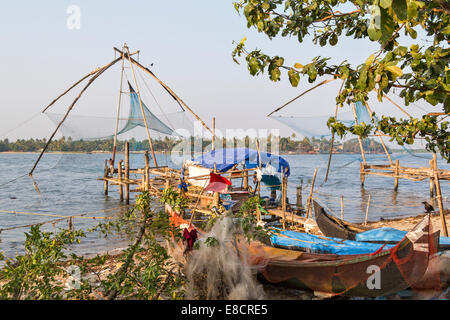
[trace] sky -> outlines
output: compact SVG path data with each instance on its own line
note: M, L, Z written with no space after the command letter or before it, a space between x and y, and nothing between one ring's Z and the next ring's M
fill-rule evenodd
M2 1L0 5L0 29L2 41L0 55L0 139L9 138L49 137L55 125L39 113L44 107L73 83L92 70L109 62L115 58L113 48L127 43L131 51L140 50L139 61L150 69L171 88L209 125L216 117L216 128L224 133L227 128L279 129L282 135L290 135L293 131L266 115L311 86L304 77L297 88L292 88L284 73L282 81L274 83L266 75L254 77L249 74L244 60L239 66L232 59L231 54L235 46L232 42L247 37L247 49L259 48L266 54L284 56L286 65L292 65L297 62L305 64L318 55L329 57L336 63L345 60L357 65L365 61L369 55L377 50L377 45L364 40L344 39L334 47L314 46L310 40L300 44L295 38L277 38L271 41L263 34L247 28L245 18L235 11L232 0L180 0L164 1L144 0L126 1L48 0L30 1ZM116 113L120 73L119 64L96 81L74 108L74 114L112 116ZM303 97L283 110L281 114L306 116L319 115L330 115L334 112L335 100L339 85L336 81ZM373 111L398 116L403 115L388 102L378 103L374 101L372 106ZM73 4L80 9L80 28L69 29L67 23L72 14L67 11ZM74 92L52 108L62 113L74 97ZM418 104L422 109L412 107L408 109L414 116L433 109L425 104ZM177 111L175 106L162 105L169 112Z

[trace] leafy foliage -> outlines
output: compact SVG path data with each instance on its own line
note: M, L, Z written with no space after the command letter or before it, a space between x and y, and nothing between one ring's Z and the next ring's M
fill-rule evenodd
M170 205L175 211L180 212L184 212L184 211L187 207L188 209L189 199L181 195L175 190L171 187L169 185L169 188L164 189L162 194L160 198L160 202L163 203Z
M102 223L89 231L98 231L100 235L105 237L114 232L121 233L125 231L134 235L134 242L117 257L107 255L99 255L91 259L87 259L73 254L68 258L64 252L71 244L78 243L86 234L82 231L73 231L63 230L58 233L42 232L39 226L33 226L26 235L25 248L27 253L12 260L6 259L4 266L0 271L0 299L94 299L99 297L106 299L181 299L184 294L182 287L184 280L183 275L176 271L176 267L170 259L167 249L162 244L165 239L179 238L181 233L170 224L167 214L151 210L152 197L146 191L137 197L135 206L129 213L116 220ZM79 278L76 287L67 287L67 281L71 275L67 271L67 266L75 266L79 272ZM115 271L111 263L120 267ZM109 275L102 274L109 269ZM1 254L0 260L5 259ZM138 226L138 233L134 232Z
M434 106L440 105L445 114L450 112L450 71L448 67L450 59L450 49L444 45L450 41L450 2L443 0L426 1L404 0L373 0L369 1L353 0L242 0L234 3L236 10L244 15L248 28L254 28L267 35L271 39L277 36L294 37L302 44L310 35L314 44L335 46L342 37L350 37L379 43L379 50L369 55L366 61L355 67L344 61L337 65L329 64L328 58L318 56L306 64L296 63L292 66L284 65L284 57L266 55L259 50L247 51L245 47L245 38L238 43L232 54L234 61L238 62L237 57L245 56L250 74L254 76L259 75L267 71L271 80L278 82L281 78L281 71L285 69L291 85L296 87L302 77L306 77L309 83L315 82L319 77L327 75L344 80L343 88L335 101L340 105L367 100L369 92L376 91L380 101L393 88L400 88L405 105L415 101L424 100ZM438 125L435 117L426 116L419 120L414 118L398 121L394 118L389 118L390 126L386 126L386 121L377 127L357 128L348 128L333 120L328 123L338 132L346 131L363 136L370 130L374 131L379 130L387 134L393 134L393 139L410 144L417 137L426 138L428 151L438 152L450 162L449 138L445 131L449 122L442 122ZM431 44L405 46L400 41L417 38L417 29L421 29L428 37L432 37ZM419 129L415 123L420 123L426 130ZM408 133L401 128L406 122ZM343 14L340 10L354 7Z
M77 243L85 235L83 231L73 231L63 230L58 233L48 232L44 232L40 229L40 225L31 226L29 233L25 233L26 237L25 244L25 254L16 256L15 259L6 259L5 264L0 271L0 299L63 299L65 292L65 285L62 279L67 278L68 275L63 264L67 257L64 251L70 244Z

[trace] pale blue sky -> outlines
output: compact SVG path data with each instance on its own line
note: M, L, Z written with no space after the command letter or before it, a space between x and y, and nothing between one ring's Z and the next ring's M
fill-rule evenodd
M247 30L245 18L237 14L231 0L115 1L50 0L30 1L2 1L0 5L1 58L0 63L0 139L31 136L48 137L54 128L49 120L37 118L19 129L10 131L16 126L38 112L75 81L98 66L102 66L114 58L112 46L121 47L125 41L132 51L140 49L140 62L148 66L153 63L152 70L180 96L207 124L215 116L217 129L234 128L279 128L282 134L291 134L290 130L277 122L264 116L311 85L303 78L298 88L292 88L284 74L282 82L272 83L267 76L252 77L248 72L244 63L238 65L231 59L231 53L234 48L232 41L247 37L248 49L260 48L267 54L285 56L287 64L306 63L316 55L333 56L333 61L339 62L344 59L358 64L376 50L377 46L367 41L344 40L334 47L313 46L309 40L300 45L296 39L280 38L271 41L251 28ZM120 75L118 67L101 77L77 106L75 112L96 115L114 115L117 103L117 93ZM334 99L339 85L335 83L306 96L286 109L285 115L318 115L334 113ZM69 15L66 11L69 5L78 5L81 10L81 30L69 30L65 24ZM374 103L374 111L389 110L395 115L400 115L388 102L378 106ZM62 112L70 101L69 96L57 109ZM421 114L421 110L412 108L412 114Z

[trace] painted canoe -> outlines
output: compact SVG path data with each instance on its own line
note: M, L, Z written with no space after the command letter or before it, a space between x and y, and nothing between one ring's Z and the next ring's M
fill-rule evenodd
M436 250L435 238L436 234L429 234L431 220L429 214L397 244L392 248L369 254L343 255L309 253L282 249L268 246L256 241L248 242L244 240L239 242L239 247L247 254L245 259L256 271L260 280L274 284L300 289L306 289L338 295L372 297L392 294L410 287L421 280L428 266L430 257ZM184 226L188 229L197 229L194 225L181 218L178 214L169 208L172 223L176 226ZM201 229L199 235L202 236Z
M385 244L395 244L402 240L407 233L407 231L398 230L398 229L383 227L385 228L377 228L373 229L350 223L330 215L315 200L314 203L315 217L318 227L325 236L339 238L345 240L351 240L370 243ZM450 249L450 237L444 237L439 237L438 250L441 251Z

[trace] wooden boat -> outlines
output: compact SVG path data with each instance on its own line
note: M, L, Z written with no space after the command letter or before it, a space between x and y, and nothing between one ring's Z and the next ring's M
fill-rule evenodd
M321 231L325 236L351 240L355 240L357 233L366 231L370 229L365 227L354 224L341 220L326 213L323 207L321 207L319 203L313 200L314 210L315 214L315 218L318 226Z
M392 294L412 286L422 278L428 266L430 255L436 251L435 234L429 234L431 219L428 215L396 245L392 248L369 254L345 255L308 253L271 247L256 241L239 241L239 249L247 253L245 260L256 270L260 280L274 284L300 289L306 289L338 295L373 297ZM182 218L169 207L165 208L170 214L173 225L179 227L198 230L201 237L202 232L192 224Z
M320 206L320 204L313 200L315 213L315 217L318 227L325 236L340 238L344 240L351 240L365 242L384 244L395 244L402 240L407 232L391 228L379 228L375 229L347 222L338 218L334 217L327 213L324 208ZM450 249L450 237L439 237L438 244L438 250L442 251Z

